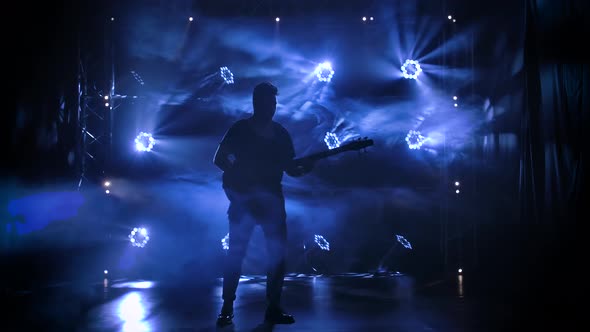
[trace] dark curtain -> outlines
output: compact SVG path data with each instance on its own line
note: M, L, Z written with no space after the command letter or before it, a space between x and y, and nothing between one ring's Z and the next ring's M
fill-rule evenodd
M522 116L521 136L522 140L520 178L520 192L522 200L522 222L539 226L551 231L572 231L579 219L583 186L587 176L585 170L587 153L583 134L588 131L589 92L590 94L589 77L588 52L583 49L583 41L588 31L583 14L588 7L585 1L558 1L549 2L536 0L528 0L527 5L525 49L526 93L526 104Z
M1 176L8 178L16 177L23 181L40 182L58 181L51 179L64 178L68 179L77 174L72 155L75 150L79 131L77 119L77 90L78 49L77 45L80 17L80 8L75 1L59 0L46 10L31 7L30 3L17 3L11 12L16 22L10 29L18 32L10 43L10 55L14 56L8 67L15 71L15 77L9 83L16 91L11 95L15 100L15 105L10 110L2 112L3 118L1 122L4 147L3 153L4 159L0 167Z
M525 92L525 107L522 114L521 129L520 187L521 207L521 221L532 229L541 231L543 236L549 235L556 245L574 234L583 212L582 207L587 175L587 149L584 136L588 131L589 92L589 56L582 42L587 35L588 27L584 16L588 13L588 1L553 1L527 0L525 58L526 85Z
M523 252L518 263L522 264L523 276L527 278L527 308L536 313L536 322L545 327L543 321L549 319L554 323L573 324L574 313L563 309L576 303L575 279L580 279L582 248L576 240L583 235L579 226L584 219L585 211L590 201L582 201L587 196L587 176L588 152L584 135L589 133L588 128L589 95L590 91L589 76L588 51L584 50L588 34L588 1L558 1L526 0L524 65L525 73L525 106L522 113L520 139L520 173L519 188L521 207L519 231L525 238ZM558 317L557 312L566 312L568 316ZM549 315L538 315L546 310Z

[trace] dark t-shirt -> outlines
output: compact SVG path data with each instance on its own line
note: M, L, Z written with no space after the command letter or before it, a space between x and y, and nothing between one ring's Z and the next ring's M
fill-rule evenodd
M247 120L243 119L238 121L228 130L220 144L225 145L230 153L235 156L235 162L231 169L223 173L223 187L238 192L247 192L255 190L269 191L275 193L281 193L283 173L288 164L295 156L292 140L286 129L277 122L272 122L274 134L271 138L259 136L250 126Z

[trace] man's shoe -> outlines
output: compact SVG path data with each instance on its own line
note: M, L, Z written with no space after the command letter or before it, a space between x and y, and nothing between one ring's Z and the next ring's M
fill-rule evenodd
M233 313L225 313L223 312L219 314L217 319L217 323L216 323L218 327L224 327L232 324L233 322Z
M275 324L291 324L295 323L295 320L293 316L286 313L281 310L267 310L265 314L265 321L266 323Z

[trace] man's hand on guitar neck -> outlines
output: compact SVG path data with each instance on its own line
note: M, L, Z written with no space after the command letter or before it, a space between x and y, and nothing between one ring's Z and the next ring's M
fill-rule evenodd
M299 177L304 175L312 171L315 165L315 160L310 158L300 158L292 160L292 161L285 171L289 175L293 177Z

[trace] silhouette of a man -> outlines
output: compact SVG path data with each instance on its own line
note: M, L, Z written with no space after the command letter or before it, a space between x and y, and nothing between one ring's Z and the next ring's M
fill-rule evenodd
M225 263L223 281L223 306L217 320L219 327L232 324L234 302L241 272L241 267L251 235L255 226L260 225L266 238L269 261L266 292L267 307L265 315L265 321L272 324L290 324L295 322L293 316L286 314L281 307L280 303L285 271L285 260L287 233L285 203L281 183L284 172L293 177L302 176L313 169L313 161L296 158L291 136L284 127L272 120L276 110L276 97L278 90L274 85L265 82L257 85L253 92L253 116L237 121L228 130L219 145L215 154L214 162L223 172L223 187L230 203L228 211L229 227L229 248Z

